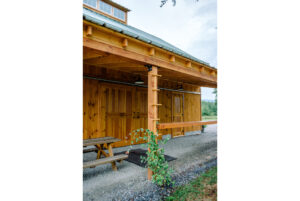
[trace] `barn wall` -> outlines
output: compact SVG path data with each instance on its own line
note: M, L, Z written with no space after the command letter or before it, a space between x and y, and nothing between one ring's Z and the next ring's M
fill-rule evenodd
M83 139L96 138L100 137L111 136L122 139L122 142L114 143L116 147L130 145L131 140L129 135L130 131L140 128L147 128L147 89L145 88L105 83L90 79L83 79ZM201 116L200 95L190 94L185 93L184 98L183 117L184 121L199 121ZM174 96L174 92L161 90L158 95L158 103L162 104L158 111L160 122L172 122L172 97ZM86 69L85 73L91 75L102 77L106 76L106 79L116 79L118 78L123 81L130 79L130 73L114 73L113 71L97 69L92 71L90 69ZM160 87L171 88L177 88L177 83L160 80ZM200 87L183 84L183 89L191 91L200 91ZM200 130L199 126L191 128L185 128L184 131ZM172 132L170 128L159 132L163 134L169 134Z

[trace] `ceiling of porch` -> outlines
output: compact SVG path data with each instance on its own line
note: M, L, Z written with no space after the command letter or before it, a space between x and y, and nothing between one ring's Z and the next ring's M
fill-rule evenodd
M104 68L139 75L142 77L146 77L148 72L148 68L144 66L148 63L135 60L104 52L84 47L83 50L83 62L84 66L88 66L96 68ZM217 84L211 81L202 79L198 77L187 74L173 70L168 69L164 68L158 66L158 73L163 76L159 78L161 79L168 80L174 82L178 82L196 85L199 86L216 88ZM84 74L88 74L87 73L84 69Z

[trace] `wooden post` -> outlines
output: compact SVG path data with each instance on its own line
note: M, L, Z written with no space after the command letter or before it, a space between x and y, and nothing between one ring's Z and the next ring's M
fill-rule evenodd
M151 71L151 67L148 67L149 71L148 72L148 128L149 130L154 132L155 134L157 131L156 125L157 115L157 98L158 100L157 91L157 78L158 76L157 71L158 73L157 67L153 66ZM148 180L151 180L153 174L152 170L148 168Z

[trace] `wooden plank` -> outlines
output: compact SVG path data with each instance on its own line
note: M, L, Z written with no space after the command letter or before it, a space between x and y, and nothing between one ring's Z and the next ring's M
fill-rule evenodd
M96 152L98 152L98 149L96 147L92 147L94 148L83 149L83 153Z
M121 160L128 158L128 155L124 154L119 154L121 155L118 155L110 157L103 158L92 161L84 162L83 164L83 168L88 168L93 167L104 164L113 162Z
M157 125L157 128L160 129L175 128L188 127L193 126L197 126L213 124L217 124L217 121L193 121L189 122L181 122L165 123L161 123Z
M109 136L107 137L95 138L83 140L83 142L87 142L94 141L105 140L114 139L116 138L112 137Z
M99 144L112 143L121 141L121 140L116 138L112 139L107 139L105 140L104 138L104 140L100 138L97 140L92 139L94 140L86 140L83 142L83 146L87 146Z

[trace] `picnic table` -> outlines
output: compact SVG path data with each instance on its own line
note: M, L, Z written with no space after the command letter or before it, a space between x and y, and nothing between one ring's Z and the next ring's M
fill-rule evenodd
M112 137L104 137L100 138L95 138L91 139L83 140L83 147L91 146L95 146L95 148L88 149L84 149L83 151L84 153L89 152L96 151L97 153L97 159L92 161L84 162L83 164L83 168L92 168L102 164L110 163L112 164L112 168L115 172L117 169L116 162L120 162L124 159L128 158L128 155L124 154L122 154L114 156L112 145L115 142L121 141L120 139ZM108 152L107 154L103 148L107 148ZM103 154L104 158L100 158Z

